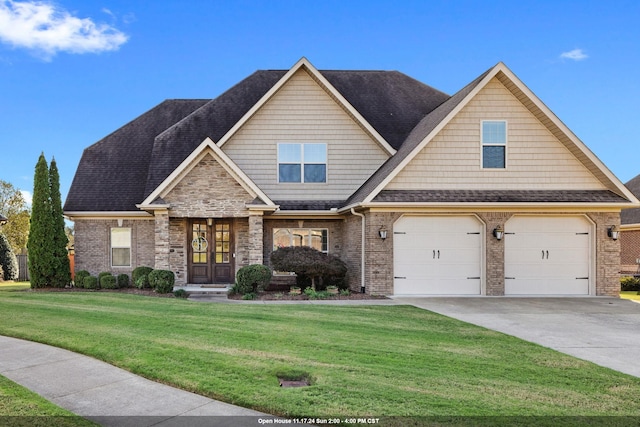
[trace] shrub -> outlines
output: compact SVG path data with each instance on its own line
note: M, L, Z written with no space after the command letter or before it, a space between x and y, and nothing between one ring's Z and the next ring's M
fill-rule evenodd
M151 271L153 271L154 270L150 267L142 266L135 268L132 273L132 280L135 285L139 287L138 284L138 279L143 276L148 276ZM147 284L143 287L149 287L147 281Z
M135 286L140 289L150 288L148 277L148 275L154 270L150 267L142 266L134 269L132 273L132 279Z
M346 279L347 268L345 263L337 257L323 253L310 247L298 246L300 247L287 247L279 248L271 254L270 258L272 267L276 270L283 271L294 271L298 277L298 285L302 285L310 280L312 289L316 289L318 283L315 279L320 279L319 288L323 288L328 285L333 285L342 288L346 287Z
M188 298L189 294L188 293L185 289L178 289L173 292L173 293L176 298L181 298L185 299Z
M257 296L256 293L250 292L245 294L242 297L243 300L252 300L256 299Z
M74 282L76 287L80 288L84 287L84 280L85 278L90 276L91 274L86 270L81 270L76 272L74 278Z
M102 274L99 278L100 288L105 289L116 289L117 287L116 277L109 273L110 274Z
M8 240L2 232L0 232L0 266L2 266L2 271L0 271L1 279L8 281L17 280L18 278L19 268L16 256L15 255Z
M640 291L640 278L633 277L629 276L625 276L620 279L621 289L623 291Z
M128 288L130 284L129 274L124 274L119 274L117 277L117 284L118 288Z
M266 266L259 264L254 264L248 266L242 267L238 272L236 276L236 284L232 289L237 293L245 295L251 293L263 291L270 281L272 276L271 270Z
M98 281L100 282L100 280L101 280L103 276L108 276L113 275L109 272L100 272L97 277L98 277Z
M150 285L156 292L161 293L168 293L172 292L175 280L175 275L172 271L166 270L154 270L148 274L148 280Z
M99 285L98 278L94 276L88 276L84 278L83 283L83 287L87 289L98 289Z

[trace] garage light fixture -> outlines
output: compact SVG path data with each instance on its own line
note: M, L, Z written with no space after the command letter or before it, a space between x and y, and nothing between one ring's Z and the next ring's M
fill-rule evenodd
M384 241L387 237L387 231L383 224L378 231L379 237Z
M618 240L620 231L617 225L612 225L612 226L608 228L607 233L608 237L610 237L613 241Z
M493 231L493 236L499 241L501 241L504 235L504 231L501 225L498 225Z

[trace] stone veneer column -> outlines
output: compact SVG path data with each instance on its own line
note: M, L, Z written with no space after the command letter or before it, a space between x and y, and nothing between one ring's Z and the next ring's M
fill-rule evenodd
M168 270L170 266L169 259L170 250L169 216L168 210L159 210L154 211L155 221L155 269L159 269Z
M263 212L251 212L249 218L249 264L263 264Z

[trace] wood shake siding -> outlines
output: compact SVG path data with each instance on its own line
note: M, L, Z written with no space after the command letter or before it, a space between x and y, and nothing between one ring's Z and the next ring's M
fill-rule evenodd
M586 190L605 189L604 185L544 126L512 94L498 79L494 77L442 130L385 188L391 190L432 189L521 189L525 190L533 188L539 189ZM481 120L507 120L507 130L506 169L481 169Z
M346 199L388 158L387 154L304 70L300 70L222 147L226 154L273 200L322 199ZM294 183L278 183L277 144L283 142L310 142L327 144L327 183L302 184Z

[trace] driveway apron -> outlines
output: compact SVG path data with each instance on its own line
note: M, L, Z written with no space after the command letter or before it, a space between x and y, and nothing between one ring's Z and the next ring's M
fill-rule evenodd
M453 297L413 298L395 297L395 301L408 304L520 338L621 372L640 377L640 366L638 359L640 352L640 304L627 300L605 297L573 298L520 298L498 297L467 298Z

